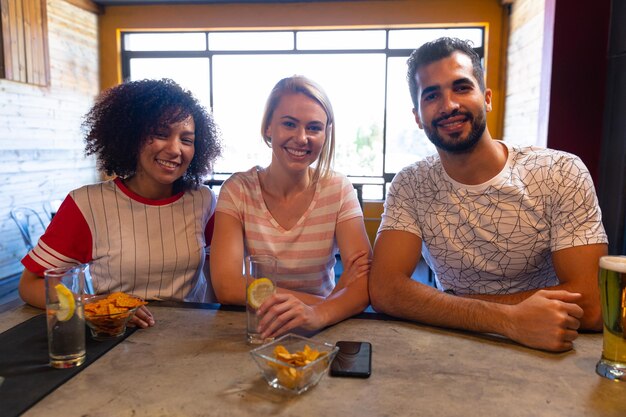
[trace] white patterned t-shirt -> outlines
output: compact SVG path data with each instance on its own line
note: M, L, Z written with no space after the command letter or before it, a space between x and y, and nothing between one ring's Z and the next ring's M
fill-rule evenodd
M580 158L565 152L534 147L519 147L502 142L508 149L508 159L502 171L488 182L477 185L461 185L446 174L438 155L430 156L403 169L395 177L389 190L379 232L387 230L400 230L414 233L422 239L422 250L424 258L433 271L439 288L461 294L507 294L559 284L552 262L551 253L565 248L608 242L601 220L601 213L590 174Z

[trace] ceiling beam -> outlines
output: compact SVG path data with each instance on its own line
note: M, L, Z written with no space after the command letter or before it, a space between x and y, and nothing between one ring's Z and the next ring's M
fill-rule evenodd
M71 4L84 10L97 14L103 14L104 10L103 6L98 4L91 0L65 0L66 2Z

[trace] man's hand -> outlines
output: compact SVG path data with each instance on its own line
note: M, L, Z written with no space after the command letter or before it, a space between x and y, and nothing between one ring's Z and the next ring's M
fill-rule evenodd
M577 331L580 326L580 320L583 316L583 309L575 303L581 300L581 294L560 290L555 291L545 290L540 290L525 300L515 305L510 306L510 326L505 335L511 339L530 347L558 352L572 349L574 340L579 336Z

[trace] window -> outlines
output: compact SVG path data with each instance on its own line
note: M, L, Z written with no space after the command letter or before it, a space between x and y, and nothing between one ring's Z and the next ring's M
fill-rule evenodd
M38 85L49 85L49 65L46 8L46 0L0 0L0 78Z
M435 152L435 148L417 126L411 113L412 105L406 81L406 59L415 48L428 41L443 36L454 36L471 40L480 56L484 56L484 27L455 27L449 28L283 31L213 32L173 33L162 32L122 33L122 73L125 80L136 80L146 78L171 78L194 93L205 106L211 108L224 137L224 156L215 164L216 178L222 179L234 172L269 163L271 155L261 138L259 130L265 101L271 89L280 78L296 74L304 75L318 82L329 95L335 112L337 136L335 169L349 176L354 183L361 184L364 199L384 199L385 186L402 167Z

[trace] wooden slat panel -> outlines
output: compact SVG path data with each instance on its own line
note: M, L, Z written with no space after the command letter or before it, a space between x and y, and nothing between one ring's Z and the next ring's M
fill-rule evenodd
M48 85L50 77L46 11L46 0L0 0L0 5L2 9L2 47L0 51L0 58L3 62L0 72L0 77L12 80L40 85Z
M6 9L7 8L9 35L9 49L5 59L5 64L9 75L8 78L12 80L19 80L19 56L20 52L18 44L18 35L16 26L17 16L17 9L18 3L14 0L8 0Z
M10 52L10 36L8 16L8 0L0 0L0 39L1 37L0 46L0 78L6 78L5 57L5 51Z
M26 74L26 54L24 32L23 2L15 0L15 20L13 23L16 29L15 33L17 44L18 73L18 80L22 82L27 82L28 80Z
M11 15L10 0L0 0L2 8L1 13L3 32L3 58L4 74L7 79L12 79L14 71L13 72L12 55L13 52L11 30Z
M39 82L37 83L40 85L49 85L50 81L50 72L49 51L48 40L47 17L47 4L45 0L37 0L37 20L38 40L39 38L38 46L39 50L37 70Z
M36 26L36 19L33 19L33 13L32 8L33 0L22 0L22 20L21 18L23 38L24 40L23 46L24 50L24 60L25 82L34 82L33 71L33 65L34 55L33 42L31 30L31 26Z

